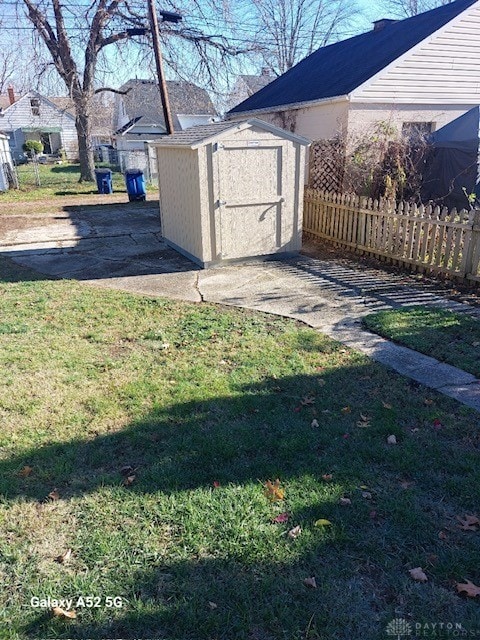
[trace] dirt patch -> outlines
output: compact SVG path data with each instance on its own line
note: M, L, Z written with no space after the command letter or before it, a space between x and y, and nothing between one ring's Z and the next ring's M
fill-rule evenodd
M58 224L58 220L64 219L68 219L69 215L49 215L41 216L35 215L33 216L17 215L5 217L0 217L0 235L11 231L16 231L39 226L46 226Z
M129 205L127 193L114 193L106 195L97 194L72 196L57 196L53 199L47 199L31 201L12 202L6 203L0 209L0 221L3 215L35 215L45 213L53 214L64 213L66 207L78 206L78 207L95 205L116 204L124 203ZM147 201L155 201L159 198L156 193L149 193L147 196Z

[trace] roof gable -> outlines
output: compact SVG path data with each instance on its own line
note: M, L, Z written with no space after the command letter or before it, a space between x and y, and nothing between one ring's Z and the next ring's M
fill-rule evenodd
M374 76L387 66L448 23L479 0L457 0L451 3L407 19L389 23L379 30L373 30L345 40L320 48L291 69L243 102L232 109L229 113L238 113L300 103L316 101L339 96L345 96Z
M141 117L150 124L158 124L165 126L163 110L157 83L149 80L140 80L132 79L123 85L120 90L129 92L119 96L119 100L123 101L125 115L130 119ZM216 111L208 94L205 90L191 83L182 81L167 81L167 87L172 115L175 129L180 127L176 114L203 114L216 115Z
M37 98L48 107L57 111L61 114L64 115L73 121L75 120L75 117L68 111L59 107L53 100L47 98L34 90L30 90L30 91L20 97L16 99L14 103L10 104L3 109L2 114L6 114L9 110L13 110L21 103L32 98Z

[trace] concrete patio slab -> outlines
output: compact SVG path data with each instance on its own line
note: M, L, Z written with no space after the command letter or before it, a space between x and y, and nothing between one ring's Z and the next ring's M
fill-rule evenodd
M480 385L475 376L393 343L361 329L361 318L373 311L406 307L418 304L435 306L480 316L480 311L447 298L421 286L416 286L406 277L368 268L358 269L338 262L305 255L286 261L253 261L204 271L168 247L161 239L158 205L154 203L140 208L111 205L107 208L97 205L83 211L78 207L68 215L35 216L30 227L23 217L16 233L14 216L0 219L0 252L14 261L51 277L75 278L93 285L147 295L160 296L192 302L210 302L246 308L297 319L406 376L480 411Z

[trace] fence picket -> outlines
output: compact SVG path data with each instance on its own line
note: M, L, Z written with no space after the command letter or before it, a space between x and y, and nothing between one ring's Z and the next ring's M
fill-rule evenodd
M304 207L304 228L305 232L341 245L385 258L394 259L410 267L455 275L480 282L480 211L476 211L474 215L463 210L459 212L438 207L418 205L405 202L396 203L385 199L373 200L351 194L337 194L306 188Z

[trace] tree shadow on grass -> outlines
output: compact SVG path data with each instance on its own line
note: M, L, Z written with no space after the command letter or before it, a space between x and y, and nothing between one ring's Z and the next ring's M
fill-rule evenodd
M368 430L354 427L357 416L340 411L344 402L359 407L363 396L381 382L382 370L374 364L352 364L348 371L337 369L322 374L324 384L318 392L318 376L300 375L240 387L230 396L184 402L158 408L121 431L60 443L58 442L22 453L0 463L0 492L8 499L44 501L54 488L63 501L100 493L107 501L110 494L116 505L114 518L92 520L84 548L73 550L79 555L89 549L86 573L97 571L106 561L105 570L99 573L99 592L92 595L125 597L126 608L102 613L81 610L79 618L71 623L33 612L24 630L29 638L155 637L167 640L383 639L388 621L399 616L426 616L431 606L433 619L474 620L475 603L466 603L447 592L443 585L428 588L410 583L405 568L410 558L438 550L437 523L425 519L422 499L405 498L398 486L401 477L427 480L424 497L433 489L428 480L446 474L449 481L473 470L473 461L447 445L440 452L438 443L427 433L421 443L404 429L395 410L385 408L379 400L371 403L374 422ZM124 521L132 520L133 528L145 521L153 536L172 527L177 530L174 552L149 556L148 568L125 571L121 558L109 569L114 576L103 579L108 562L105 549L96 549L97 531L110 526L111 544L129 533ZM296 509L283 527L270 522L275 511L266 502L257 481L279 478L293 497L296 491ZM215 548L209 520L217 517L214 510L227 508L221 500L223 487L237 495L219 527L231 527L228 513L241 512L246 534L241 536L242 527L233 527L231 549ZM283 556L262 548L262 535L248 535L249 523L255 521L257 508L265 519L265 536L273 545L291 545ZM423 404L423 392L410 389L405 380L397 390L401 397L409 396L410 415L420 418L428 411ZM51 597L77 597L82 581L67 574L60 594L50 593ZM189 527L209 530L210 541L191 543ZM286 539L289 526L300 524L305 531L297 541ZM315 531L312 524L317 518L327 518L335 525L325 531ZM403 447L392 448L384 444L386 434L395 431ZM121 492L126 503L137 498L135 514L122 513ZM326 486L323 474L334 474L331 490L322 493L322 499L315 487ZM462 550L451 550L459 572L469 569L462 565ZM339 495L352 496L352 508L346 509L338 504ZM373 501L361 497L361 481L373 491ZM303 579L316 575L317 589L307 589ZM34 471L27 478L19 475L22 468L28 464ZM136 475L131 486L124 486L124 474ZM132 555L149 553L148 545L140 550L132 546ZM191 509L199 508L200 516L195 524ZM314 414L320 423L318 428L310 426ZM372 508L383 515L371 517ZM257 500L255 507L249 508L249 500Z

